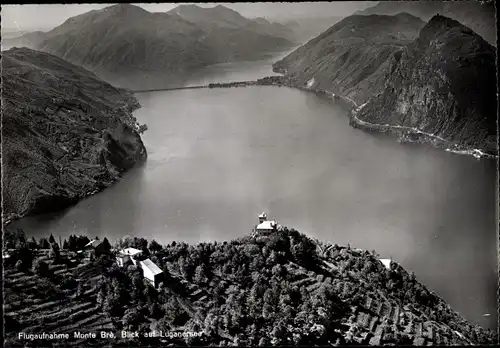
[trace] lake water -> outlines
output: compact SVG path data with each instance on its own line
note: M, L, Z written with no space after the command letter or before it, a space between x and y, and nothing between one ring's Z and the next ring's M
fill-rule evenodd
M175 240L193 243L201 241L228 240L250 233L259 213L265 211L281 223L317 238L335 243L376 251L383 257L391 257L416 274L419 280L438 293L466 318L485 327L496 328L497 241L496 198L496 162L453 154L425 146L397 143L392 137L367 133L350 127L345 111L328 99L298 90L276 87L251 87L227 89L203 89L137 94L142 107L134 113L139 120L150 127L143 137L149 156L145 164L130 171L115 185L61 213L25 219L12 224L25 229L28 235L42 236L52 233L64 237L72 233L106 236L112 240L125 236L139 236L165 243ZM271 74L269 61L233 65L219 65L189 79L192 84L257 78Z

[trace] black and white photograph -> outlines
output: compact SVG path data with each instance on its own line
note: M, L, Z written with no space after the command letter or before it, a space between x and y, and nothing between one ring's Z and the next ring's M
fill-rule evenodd
M3 346L8 347L221 347L444 346L499 346L499 250L497 6L495 1L395 1L175 3L13 3L1 5L1 166Z

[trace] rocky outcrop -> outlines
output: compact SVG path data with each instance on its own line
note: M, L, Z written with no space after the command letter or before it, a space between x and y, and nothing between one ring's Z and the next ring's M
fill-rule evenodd
M329 90L335 93L349 98L360 104L382 91L383 86L392 57L395 53L401 50L417 36L420 29L425 25L424 21L405 13L394 16L381 16L377 15L367 16L351 16L342 20L320 35L299 48L273 65L274 70L284 74L299 86L305 86L312 88Z
M366 104L356 115L359 120L370 123L402 127L435 136L454 144L481 150L487 153L496 153L497 111L495 49L472 30L452 19L437 14L428 23L413 42L399 54L393 57L388 77L381 93Z
M58 210L110 185L119 178L122 173L146 157L146 150L138 133L140 127L130 112L139 107L137 100L126 90L118 89L99 79L92 73L49 54L25 48L2 51L3 81L2 104L2 191L4 220L35 214Z

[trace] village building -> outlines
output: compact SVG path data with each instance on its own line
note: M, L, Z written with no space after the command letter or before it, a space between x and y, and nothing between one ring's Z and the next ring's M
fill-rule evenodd
M140 261L140 265L143 271L143 274L144 278L156 288L162 280L163 275L163 271L153 262L152 262L149 258L142 261Z
M84 246L82 253L78 253L84 255L84 257L89 258L91 259L99 256L106 252L104 245L102 241L97 239L93 239L88 243Z
M134 248L125 248L127 249L120 250L117 255L116 257L117 263L120 267L124 267L125 265L130 264L137 265L138 260L140 259L143 253L141 250Z
M278 225L276 221L272 220L267 220L267 214L264 212L258 216L259 222L259 224L255 227L254 231L254 235L267 235L278 230Z
M391 263L393 262L392 257L388 259L379 259L379 261L383 264L386 269L390 270L391 268Z

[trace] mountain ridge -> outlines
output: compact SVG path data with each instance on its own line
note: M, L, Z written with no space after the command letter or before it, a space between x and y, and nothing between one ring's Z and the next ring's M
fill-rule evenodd
M127 4L118 4L72 17L50 31L29 36L24 35L16 39L9 39L4 43L12 46L18 43L27 44L32 48L48 52L104 76L108 73L121 74L134 71L143 71L147 72L164 71L176 72L199 68L208 65L238 60L254 59L275 51L292 47L293 43L286 38L284 34L288 29L271 24L268 29L240 15L235 11L219 6L205 9L197 6L179 7L185 10L203 12L204 16L198 16L199 23L193 23L175 12L149 12L138 6ZM235 18L242 18L241 22L231 26L217 25L206 16L207 12L222 22L224 18L229 22Z
M140 106L135 98L126 90L118 89L99 79L95 74L55 56L26 48L16 48L2 52L3 83L2 104L2 179L3 217L4 221L35 214L60 210L91 194L98 192L119 179L121 174L146 158L147 154L139 134L145 128L137 123L131 112Z
M395 61L392 67L393 72L388 78L382 93L369 101L356 115L360 120L371 123L404 126L435 135L448 141L496 155L498 152L496 147L497 115L496 76L490 72L496 68L495 48L480 36L456 20L436 14L426 25L415 40L403 50L400 58Z
M330 90L335 93L352 99L358 104L362 104L370 97L380 92L391 57L394 53L400 50L416 36L425 23L418 18L407 14L399 14L395 16L377 15L364 16L358 15L346 17L281 60L273 64L273 69L277 72L282 72L298 85L305 85L314 80L310 87L320 89Z
M496 46L496 39L497 40L495 27L496 25L494 1L487 1L468 0L464 1L379 1L376 5L354 13L361 15L382 14L393 15L399 12L407 12L421 18L422 20L427 21L435 15L440 14L459 21L477 33L492 45Z

